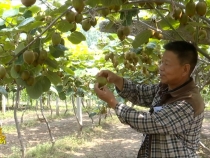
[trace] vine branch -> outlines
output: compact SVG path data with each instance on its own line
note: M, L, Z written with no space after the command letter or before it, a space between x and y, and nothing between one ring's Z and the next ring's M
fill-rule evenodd
M56 18L47 26L45 30L42 30L44 31L40 33L42 34L40 34L33 40L21 50L7 63L10 64L17 58L15 57L19 57L22 53L23 55L24 50L25 52L29 46L30 46L37 40L46 32L58 21L61 17L65 15L68 10L71 10L72 7L69 8L62 13L61 15Z

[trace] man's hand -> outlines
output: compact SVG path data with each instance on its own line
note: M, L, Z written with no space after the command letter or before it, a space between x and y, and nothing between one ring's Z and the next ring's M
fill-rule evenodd
M118 86L116 87L121 91L123 88L123 78L112 72L108 70L103 70L101 71L96 75L100 77L105 77L109 83L112 83L116 85L114 86Z
M102 100L108 103L110 107L111 106L113 108L115 108L116 104L118 103L113 93L105 86L101 89L100 90L99 86L97 82L94 87L94 91L95 91L97 96Z

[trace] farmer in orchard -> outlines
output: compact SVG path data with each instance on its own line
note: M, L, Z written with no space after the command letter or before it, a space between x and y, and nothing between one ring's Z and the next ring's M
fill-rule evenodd
M96 83L94 89L98 97L102 100L106 102L115 110L116 114L121 122L128 125L132 128L144 134L144 137L138 154L138 158L196 158L197 156L196 152L198 148L202 123L204 116L204 103L199 91L191 77L191 74L195 67L197 62L198 56L196 49L192 44L184 41L176 41L165 44L164 47L165 51L162 57L161 63L159 67L160 83L148 85L142 84L136 84L108 70L103 70L97 74L97 77L105 77L109 83L113 83L114 84L119 95L123 98L127 99L135 105L151 107L148 113L135 110L131 107L117 101L112 92L105 86L102 89L98 83Z

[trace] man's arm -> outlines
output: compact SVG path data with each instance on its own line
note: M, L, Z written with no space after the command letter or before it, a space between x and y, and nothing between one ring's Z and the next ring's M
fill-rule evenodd
M118 103L115 108L115 111L118 117L122 123L130 125L133 128L137 130L142 133L153 134L175 134L186 131L189 127L193 121L194 117L193 109L189 103L182 101L178 102L177 102L172 105L167 105L157 112L154 112L153 114L136 111L136 110L130 107L123 104Z
M159 86L157 85L152 85L138 84L134 83L131 81L124 79L122 89L120 90L119 91L118 86L116 89L118 93L122 98L126 98L127 99L131 102L136 105L141 105L150 107L155 96L159 88Z

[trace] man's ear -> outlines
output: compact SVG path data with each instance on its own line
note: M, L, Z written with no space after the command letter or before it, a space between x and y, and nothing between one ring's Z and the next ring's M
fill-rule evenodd
M188 75L186 76L190 75L190 69L191 71L190 67L191 68L190 64L184 64L183 69L183 76L184 76Z

